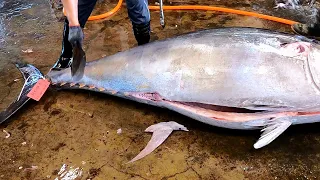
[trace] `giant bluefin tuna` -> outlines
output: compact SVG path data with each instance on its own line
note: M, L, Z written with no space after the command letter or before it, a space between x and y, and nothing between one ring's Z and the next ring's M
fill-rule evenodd
M224 128L245 130L262 129L262 135L254 145L255 148L260 148L270 143L287 129L290 125L320 122L320 44L316 41L298 36L264 29L248 28L221 28L194 32L140 46L97 60L86 63L83 76L78 80L74 80L69 69L59 70L51 70L45 77L53 86L70 89L85 89L104 93L159 107L166 108L207 124ZM1 123L7 119L29 99L26 95L39 78L44 78L36 68L28 64L18 64L17 66L25 77L26 83L18 100L0 115Z

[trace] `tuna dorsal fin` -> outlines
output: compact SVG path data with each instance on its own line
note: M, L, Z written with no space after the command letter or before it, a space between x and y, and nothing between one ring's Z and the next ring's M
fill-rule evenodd
M257 149L261 148L269 144L273 141L279 136L292 124L288 119L289 118L274 118L266 122L265 126L266 126L265 128L260 131L264 132L261 134L261 136L258 141L254 144L254 148Z

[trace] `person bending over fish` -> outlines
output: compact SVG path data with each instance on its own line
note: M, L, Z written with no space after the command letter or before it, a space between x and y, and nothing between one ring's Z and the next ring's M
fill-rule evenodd
M316 39L320 40L320 12L317 8L316 22L311 24L307 24L299 23L293 24L291 27L294 32L300 35L311 37L318 38Z
M59 68L61 69L70 67L72 65L73 55L73 46L77 44L81 46L84 38L82 27L83 29L89 17L93 10L97 0L62 0L63 5L66 13L66 16L64 24L62 45L62 49L61 54L57 61L53 67L54 69ZM148 7L148 0L126 0L128 15L132 23L134 35L139 46L148 43L150 39L150 13Z

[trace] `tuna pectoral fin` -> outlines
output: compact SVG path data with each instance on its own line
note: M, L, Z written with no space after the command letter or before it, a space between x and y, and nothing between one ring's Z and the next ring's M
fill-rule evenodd
M16 67L19 69L25 80L25 82L22 89L20 94L16 100L4 111L0 112L0 124L7 120L10 117L18 110L30 99L27 95L31 90L36 83L37 83L40 78L43 78L43 76L39 70L33 66L28 64L16 64Z
M266 123L266 127L263 129L262 130L263 132L261 136L258 141L254 144L254 148L257 149L261 148L269 144L270 143L283 133L291 124L291 122L286 118L275 118L270 120Z
M74 80L80 80L83 76L86 63L86 57L85 52L84 52L80 43L75 43L73 49L73 61L71 67L71 75L73 76Z
M175 130L180 130L187 131L189 130L185 127L184 126L172 121L168 121L170 122L163 122L153 125L150 126L144 131L149 132L153 132L153 134L150 140L145 148L135 157L130 161L127 163L130 163L138 160L141 159L149 154L153 151L165 141L171 133Z

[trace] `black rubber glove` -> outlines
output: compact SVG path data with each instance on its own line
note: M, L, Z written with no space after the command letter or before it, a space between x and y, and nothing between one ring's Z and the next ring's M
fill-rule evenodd
M69 28L69 32L68 39L72 46L74 46L75 43L79 42L82 47L82 45L84 37L84 35L81 27L79 26L70 26Z
M82 48L84 36L82 29L80 26L73 26L69 27L69 32L68 39L71 44L73 48L73 58L71 68L71 75L77 80L81 79L84 73L85 66L86 62L86 58L85 53Z

